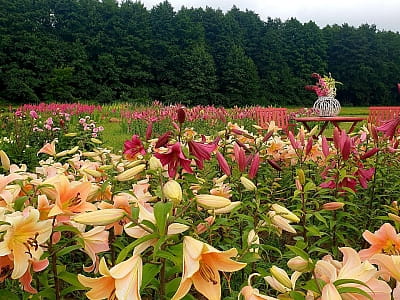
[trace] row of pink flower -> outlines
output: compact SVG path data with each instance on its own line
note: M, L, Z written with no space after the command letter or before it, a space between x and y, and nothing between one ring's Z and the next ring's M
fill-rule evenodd
M62 103L64 104L56 103L48 103L50 104L43 103L38 104L25 104L19 107L16 111L27 112L34 111L42 113L45 112L61 112L68 113L72 115L86 114L90 114L96 111L101 112L103 107L100 105L92 105L77 103Z
M225 109L224 107L206 106L199 105L189 108L185 108L186 116L186 121L207 120L219 120L224 122L228 119L253 119L255 115L255 111L256 107L235 107L231 109ZM168 106L156 105L135 110L120 110L121 117L128 120L135 119L143 120L150 122L160 121L166 119L177 121L177 110L183 106L179 105L172 105Z

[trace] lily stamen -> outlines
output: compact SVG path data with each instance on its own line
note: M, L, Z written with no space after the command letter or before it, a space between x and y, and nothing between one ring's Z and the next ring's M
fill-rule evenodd
M216 279L216 275L213 269L208 265L206 263L200 262L200 266L199 273L203 279L209 282L211 282L215 285L218 283Z
M80 192L78 192L76 196L72 199L70 201L71 205L79 205L81 202L82 201L80 196Z

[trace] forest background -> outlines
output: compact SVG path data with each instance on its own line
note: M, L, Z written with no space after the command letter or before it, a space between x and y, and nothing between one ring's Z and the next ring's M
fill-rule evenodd
M225 13L220 10L211 8L181 8L176 12L167 0L149 10L141 2L106 0L0 0L0 103L18 103L46 101L72 102L77 101L93 101L104 104L118 101L143 104L156 99L166 103L181 103L186 105L207 104L222 105L226 107L250 105L303 106L311 105L315 100L315 95L304 89L305 85L314 83L309 74L315 72L326 75L329 71L335 79L343 83L338 88L337 97L343 105L355 106L382 105L395 105L400 103L400 90L396 87L400 80L400 33L377 30L375 26L366 24L357 28L347 25L331 25L321 28L311 21L303 24L294 18L284 21L276 19L261 20L255 12L239 10L235 7Z

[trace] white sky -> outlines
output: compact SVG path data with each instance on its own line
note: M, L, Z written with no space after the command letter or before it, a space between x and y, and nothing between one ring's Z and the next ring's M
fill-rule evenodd
M289 18L294 17L303 23L311 20L321 27L334 24L340 25L347 23L352 26L358 27L362 24L375 24L378 30L390 30L400 32L400 0L234 0L189 0L185 1L181 0L168 0L177 12L182 6L189 7L204 7L208 6L215 9L219 8L225 12L230 9L235 4L241 11L250 10L258 14L262 20L267 20L268 17L275 18L280 18L283 22ZM164 0L140 0L147 8L151 8Z

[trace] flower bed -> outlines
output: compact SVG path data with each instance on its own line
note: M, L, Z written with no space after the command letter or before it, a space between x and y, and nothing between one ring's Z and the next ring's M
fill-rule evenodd
M183 107L175 111L175 126L161 135L155 133L150 122L143 135L135 134L124 146L124 154L118 155L93 143L89 150L84 144L55 143L49 140L39 150L40 166L28 170L1 150L0 201L0 216L2 237L0 241L1 295L22 299L32 294L33 299L47 298L100 299L182 299L202 299L200 295L210 299L256 299L390 299L391 295L397 297L398 290L389 279L399 280L397 261L400 243L394 224L400 220L397 202L399 175L398 138L393 136L398 119L379 128L363 127L354 137L335 130L332 143L324 137L317 141L312 139L312 133L300 128L284 137L272 123L265 132L256 126L252 130L227 122L222 130L213 135L187 127L189 115ZM85 119L79 126L91 128L89 141L94 127ZM75 133L65 130L62 135L73 138Z

